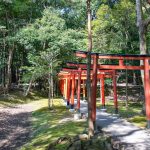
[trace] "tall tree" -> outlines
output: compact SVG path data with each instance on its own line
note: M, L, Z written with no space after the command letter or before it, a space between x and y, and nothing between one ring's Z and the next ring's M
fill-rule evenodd
M144 13L142 7L142 2L145 3L141 0L136 0L136 4L137 20L137 26L139 30L139 34L140 50L140 54L148 54L147 47L146 38L147 34L147 30L150 23L150 17L149 17L145 19ZM142 113L145 114L145 100L143 103ZM144 85L144 71L141 71L141 75L143 83ZM140 65L143 65L143 61L139 62L142 64ZM147 10L145 4L144 6L147 12ZM149 4L149 0L147 1Z
M136 4L137 20L137 27L139 28L139 32L140 48L140 54L146 54L148 53L146 45L146 37L148 25L150 24L150 17L149 17L145 19L144 20L144 15L142 14L144 14L142 10L142 1L140 0L136 0Z
M88 46L87 61L87 92L88 108L88 129L89 127L88 132L88 134L89 138L94 135L94 123L92 119L92 106L91 91L91 81L90 77L91 71L91 59L92 43L92 39L91 24L91 9L90 4L91 6L91 0L87 0L87 9L88 25Z

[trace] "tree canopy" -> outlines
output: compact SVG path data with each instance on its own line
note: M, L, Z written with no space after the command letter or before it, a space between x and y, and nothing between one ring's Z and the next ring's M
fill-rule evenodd
M87 50L87 28L86 1L84 0L69 1L63 0L0 0L0 16L1 20L0 25L0 77L0 83L2 87L9 89L12 83L18 84L22 83L26 83L30 81L31 77L34 77L34 81L38 82L47 79L48 69L48 65L54 62L53 70L56 72L64 65L67 60L75 60L71 50ZM136 24L137 17L136 14L136 3L132 0L94 0L91 2L92 16L93 49L93 51L104 53L116 53L131 54L140 53L139 44L138 28ZM141 6L142 8L143 20L149 17L150 7L146 0L142 0ZM150 35L147 27L146 34L146 39L149 40ZM147 43L147 51L149 51L149 43Z

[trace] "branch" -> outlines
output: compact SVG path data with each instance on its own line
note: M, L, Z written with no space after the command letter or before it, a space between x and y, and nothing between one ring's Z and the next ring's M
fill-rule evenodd
M139 25L142 24L142 15L141 2L140 0L136 0L136 6L137 20L137 27L141 26Z
M143 23L146 28L150 23L150 17L148 17Z

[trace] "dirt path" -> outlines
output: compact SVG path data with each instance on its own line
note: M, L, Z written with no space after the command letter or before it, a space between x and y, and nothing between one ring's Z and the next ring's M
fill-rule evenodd
M0 107L0 150L14 150L18 149L28 141L31 132L31 128L30 124L31 120L31 115L32 111L36 110L40 108L40 101L36 101L28 104L18 105L14 107L4 108Z

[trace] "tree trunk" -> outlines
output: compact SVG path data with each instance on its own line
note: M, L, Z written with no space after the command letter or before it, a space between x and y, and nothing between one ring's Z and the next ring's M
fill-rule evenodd
M1 55L2 53L2 75L1 73L2 80L2 84L4 91L4 95L5 93L5 77L6 63L6 55L5 57L6 49L6 42L5 33L3 33L3 49Z
M10 89L11 83L11 78L12 76L11 71L12 67L11 69L12 65L13 53L15 45L14 47L14 42L11 49L10 47L9 50L8 58L7 67L7 74L6 87L6 91L8 94Z
M51 107L51 80L50 82L51 78L51 75L49 73L49 76L48 81L49 85L48 98L48 106L50 110Z
M146 40L146 36L147 28L150 23L150 17L145 20L142 18L144 18L143 15L141 3L141 0L136 0L136 4L137 20L137 25L139 29L139 33L140 47L140 54L147 54ZM141 76L143 84L144 86L144 71L141 71ZM145 115L145 100L143 103L143 107L142 111ZM143 65L143 61L141 61L140 64Z
M27 96L28 95L32 85L33 79L33 77L32 77L29 83L29 85L26 91L25 92L24 96Z
M87 0L87 8L88 24L88 47L87 62L87 91L88 107L88 125L89 129L88 130L88 134L89 138L93 136L94 134L94 123L92 119L92 107L91 103L92 105L91 92L91 86L90 73L91 63L91 59L92 43L92 39L91 24L91 10L90 6L91 0Z
M53 76L53 71L52 73L53 69L51 64L51 107L53 107L53 103L54 93L54 89Z
M50 63L49 68L49 76L48 80L49 86L48 99L48 105L49 109L52 109L53 105L53 81L52 70L52 66Z
M125 75L126 73L126 108L128 108L128 72L127 69Z

